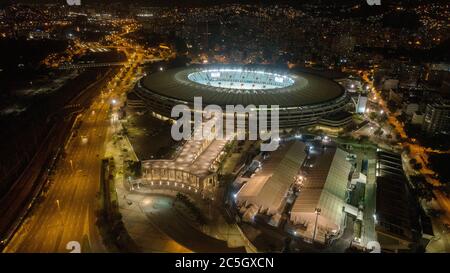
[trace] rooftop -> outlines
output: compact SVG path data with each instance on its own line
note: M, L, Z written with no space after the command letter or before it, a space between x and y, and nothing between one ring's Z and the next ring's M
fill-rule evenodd
M321 152L310 154L310 158L306 160L302 169L306 178L298 196L291 210L291 214L294 218L298 215L305 213L307 214L314 213L316 208L321 208L321 217L334 224L339 225L341 220L345 203L346 193L349 180L349 176L351 169L351 165L346 159L347 153L334 145L336 144L326 145Z
M382 151L378 152L376 187L376 218L378 223L376 229L385 233L398 236L402 238L410 240L414 238L414 231L419 229L417 206L414 202L409 190L407 180L402 168L401 158L400 155Z
M211 73L203 72L210 70L224 71L237 69L251 71L247 66L240 66L222 65L220 66L195 66L172 69L148 75L140 81L141 86L156 94L189 103L193 103L193 97L198 96L202 97L204 104L213 104L221 106L230 105L280 105L280 107L295 107L320 104L332 101L345 95L345 91L337 82L318 76L302 72L276 71L263 66L250 67L253 72L239 74L231 73L233 82L228 81L223 83L226 87L219 87L218 81L212 85L212 81L205 81L205 75L211 80ZM267 76L265 81L269 82L272 76L273 78L265 88L263 83L255 83L257 72ZM222 78L226 74L213 74ZM279 82L274 81L276 77L280 77ZM244 84L242 89L239 84ZM231 89L231 83L235 84ZM238 80L236 75L240 75ZM258 82L262 80L258 77ZM234 88L237 84L239 88Z
M303 161L306 155L304 142L296 141L284 144L277 150L271 153L270 158L262 164L262 169L253 176L240 190L237 195L238 204L245 202L256 205L264 209L268 209L270 213L274 213L282 207L284 199L298 172Z

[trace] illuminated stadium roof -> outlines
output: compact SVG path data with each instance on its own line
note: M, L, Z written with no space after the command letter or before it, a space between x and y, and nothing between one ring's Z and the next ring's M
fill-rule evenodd
M331 102L346 95L344 89L334 81L318 76L306 73L274 70L263 66L252 66L251 68L246 66L218 65L214 66L200 66L172 69L148 75L138 85L163 98L169 98L184 103L192 103L196 95L202 97L204 104L214 104L222 106L229 105L280 105L280 107L292 107L307 106Z

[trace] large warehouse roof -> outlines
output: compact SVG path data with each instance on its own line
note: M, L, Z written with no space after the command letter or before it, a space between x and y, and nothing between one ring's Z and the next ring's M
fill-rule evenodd
M343 210L345 203L345 194L347 189L349 176L351 169L351 165L346 159L347 153L340 149L329 145L323 152L316 156L314 164L310 167L305 167L307 172L306 179L300 192L291 210L291 218L295 221L301 221L305 214L313 214L316 208L321 208L321 218L332 225L339 226L342 218ZM309 166L308 162L306 165Z
M282 207L284 198L287 192L294 181L294 178L297 174L306 156L305 147L305 143L296 141L289 143L285 146L280 148L271 154L271 158L263 164L261 171L257 173L242 187L238 193L237 198L238 203L245 203L255 205L264 210L268 210L269 213L275 213Z
M408 182L402 167L402 160L400 155L385 151L377 151L376 188L376 213L377 221L376 230L399 238L412 241L416 232L420 230L418 220L418 212L417 207L408 187ZM379 241L381 242L383 246L383 241Z
M203 104L213 104L222 106L227 105L278 105L281 107L295 107L319 104L332 101L344 95L345 91L340 85L333 81L322 77L302 72L290 73L290 71L273 71L278 75L286 76L290 79L294 80L294 83L286 87L271 89L254 89L250 90L240 89L233 89L207 85L199 83L189 79L188 76L194 73L211 69L211 66L198 66L194 67L189 67L173 69L148 75L141 82L142 87L156 94L192 104L194 96L200 96L203 100ZM228 70L235 67L228 65L214 66L213 69L221 69ZM254 71L271 71L261 66L250 68ZM239 86L245 80L243 76L241 81L236 81L236 86ZM239 70L249 71L249 68L240 66Z

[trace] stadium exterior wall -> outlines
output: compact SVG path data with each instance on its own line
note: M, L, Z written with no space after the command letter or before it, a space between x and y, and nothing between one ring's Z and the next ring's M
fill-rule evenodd
M350 99L345 95L333 101L321 104L309 106L303 106L295 108L291 107L287 108L280 107L279 118L279 122L280 128L294 128L318 124L322 117L323 117L343 110ZM172 109L175 105L182 104L187 105L193 109L193 105L188 102L161 96L142 86L139 81L134 90L135 94L144 101L147 106L154 112L170 119ZM338 127L347 125L349 121L347 119L345 122L337 121L334 123L327 122L327 126L334 126ZM225 106L221 106L225 110Z

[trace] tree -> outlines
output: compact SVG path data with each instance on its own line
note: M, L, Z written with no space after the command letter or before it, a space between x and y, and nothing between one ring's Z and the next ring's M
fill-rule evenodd
M418 170L422 169L422 164L421 163L417 163L413 165L413 169L417 171L420 171Z
M450 183L450 168L448 167L448 163L450 159L450 155L448 154L433 154L429 156L430 166L439 176L439 179L441 182L446 184Z
M360 142L358 143L363 143L368 141L369 139L369 137L365 135L361 135L363 136L360 136L358 140Z
M427 210L429 216L439 218L441 215L442 217L443 211L441 210L435 209L431 209L431 208Z
M404 152L409 155L411 151L411 150L409 146L405 146L403 149L403 153Z
M398 108L398 106L396 102L392 100L390 100L387 102L387 106L389 110L389 111L394 112L396 112Z
M380 128L379 128L373 133L377 136L382 136L383 134L383 130Z
M404 112L402 112L397 118L401 123L405 123L407 121L408 117L406 113Z
M439 190L443 192L448 198L450 194L450 183L445 183L444 185L439 187Z
M416 190L416 193L418 197L427 201L431 201L435 197L433 192L434 188L434 186L426 181L425 177L421 175L415 175L410 177L410 180Z
M140 177L142 174L142 166L140 161L125 160L126 166L126 174L134 178Z

